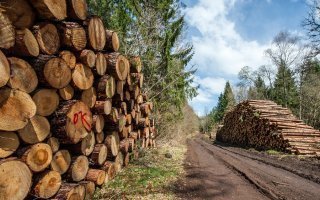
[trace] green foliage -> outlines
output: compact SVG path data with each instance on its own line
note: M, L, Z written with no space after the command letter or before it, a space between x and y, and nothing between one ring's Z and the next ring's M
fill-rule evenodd
M285 107L289 108L296 113L299 105L299 101L297 89L294 78L293 79L293 74L290 69L285 66L286 65L281 65L279 68L274 82L273 97L272 99L277 103Z
M179 0L89 0L89 8L90 12L102 16L105 26L109 29L117 31L121 41L120 52L126 55L139 55L143 63L143 70L145 83L144 84L143 92L147 94L154 103L156 121L161 124L181 118L182 114L182 108L186 101L196 95L197 88L192 86L193 81L192 76L196 71L193 69L187 69L187 65L192 58L193 54L193 45L184 42L183 35L186 28L184 17L181 13L181 4Z
M202 130L200 131L211 131L216 125L216 124L221 122L226 112L230 111L235 105L236 104L233 92L230 84L228 80L225 86L224 91L224 92L220 94L219 99L218 97L218 102L217 106L212 109L210 113L206 115L203 121L205 121L204 122L201 128Z

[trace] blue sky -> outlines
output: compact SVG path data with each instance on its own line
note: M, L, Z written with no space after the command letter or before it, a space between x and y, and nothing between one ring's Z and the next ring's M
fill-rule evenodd
M285 30L303 35L304 31L301 25L309 10L308 5L309 0L181 0L187 6L184 11L188 27L186 39L193 43L195 52L191 65L195 64L199 70L195 76L195 83L200 84L199 95L189 102L198 115L203 115L205 109L211 110L216 105L219 94L222 92L226 81L229 80L234 86L237 82L237 74L243 66L249 66L254 69L265 64L270 64L269 59L264 55L264 51L269 47L274 36L279 32Z

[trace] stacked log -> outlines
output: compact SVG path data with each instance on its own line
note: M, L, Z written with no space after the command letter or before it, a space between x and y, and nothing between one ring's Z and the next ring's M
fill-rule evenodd
M249 100L239 104L230 112L225 115L223 126L217 131L217 140L224 142L242 146L245 147L251 147L262 150L272 149L295 154L306 155L320 155L320 131L316 130L312 127L307 125L302 121L296 118L289 109L282 107L271 101L265 100Z
M100 16L88 16L86 0L2 0L0 4L0 149L0 199L92 199L95 188L112 179L123 167L127 166L131 157L137 158L138 148L155 147L155 137L156 133L154 120L151 120L153 106L142 93L143 87L142 63L139 56L128 56L118 52L120 46L117 33L105 28Z

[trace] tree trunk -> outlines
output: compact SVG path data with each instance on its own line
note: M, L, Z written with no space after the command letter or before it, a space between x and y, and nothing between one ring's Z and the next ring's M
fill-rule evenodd
M32 57L36 57L38 56L40 51L38 43L35 37L31 31L28 29L27 28L20 30L16 30L15 40L15 44L10 50L9 48L9 53L16 56L23 56Z
M105 49L108 51L113 52L117 52L119 50L120 44L119 40L118 35L115 31L107 30L106 31L106 44Z
M78 20L85 20L87 18L87 14L88 10L86 0L67 0L68 6L68 15L71 19Z
M113 135L107 135L105 141L105 145L107 146L108 152L108 158L112 159L113 157L117 156L119 147L116 142L115 136Z
M108 149L107 151L107 146L104 144L96 144L93 151L91 155L91 160L95 166L96 165L101 166L105 161L107 159Z
M52 160L52 151L49 145L44 143L39 143L17 150L17 155L22 158L20 159L23 161L27 164L31 171L36 172L40 172L44 170L49 166Z
M17 90L6 88L0 88L0 130L9 131L15 131L20 129L26 126L28 122L28 119L32 118L36 113L36 106L31 98L27 93Z
M118 80L125 80L128 75L129 66L128 65L127 59L123 56L116 52L108 54L105 54L107 60L108 66L107 71L114 77Z
M107 98L111 98L114 96L116 89L116 84L115 80L112 76L108 75L103 75L95 85L97 91L98 99L104 100Z
M18 148L20 144L19 139L16 133L14 132L10 132L0 131L0 159L3 158L5 158L13 154Z
M99 52L96 55L96 70L97 74L101 76L105 75L107 68L107 62L105 57L103 53Z
M33 26L33 31L36 38L38 42L40 49L40 51L44 54L52 55L56 53L59 50L60 46L60 39L57 28L53 24L49 23L41 23Z
M71 71L64 60L60 58L56 58L51 56L45 55L40 55L35 59L33 59L31 63L37 74L39 82L45 86L49 85L50 86L57 89L60 89L65 87L70 83L71 79Z
M87 25L87 30L89 41L89 46L95 50L98 51L100 51L104 49L106 42L106 34L104 26L102 21L100 17L94 16L93 16L85 22L85 25Z
M102 170L106 171L106 172L108 175L109 180L112 180L115 176L116 175L115 166L114 162L108 161L106 161L101 168Z
M123 166L126 167L129 165L130 158L130 154L129 153L125 153L127 154L124 154L124 157Z
M76 56L71 51L63 50L65 51L61 51L59 54L59 57L65 61L68 66L71 70L75 68L76 64Z
M103 143L105 138L105 135L103 131L101 132L96 133L96 143L99 144Z
M97 97L96 93L96 89L94 87L90 87L89 89L83 91L81 95L81 101L85 103L89 108L93 108L95 104Z
M58 172L54 171L45 171L45 172L38 174L37 173L33 179L34 184L33 188L31 192L32 195L39 198L45 198L45 199L49 198L53 196L58 192L62 182L61 177L61 176Z
M10 64L10 78L8 82L8 86L14 89L18 89L25 92L29 93L31 92L37 87L38 83L38 79L35 71L31 65L27 62L21 59L14 57L9 57L8 60Z
M0 49L0 67L1 65L0 70L0 88L6 85L9 80L10 76L10 66L8 61L6 57L2 52Z
M27 196L32 184L32 174L27 165L24 163L18 160L10 158L11 159L4 159L0 160L0 186L1 184L0 191L0 199L23 199Z
M30 0L31 3L33 7L35 7L38 12L39 16L41 19L54 20L58 20L60 21L66 18L67 16L67 9L66 0Z
M2 0L0 4L1 8L5 11L4 12L8 17L14 26L19 29L30 28L34 23L35 18L35 14L27 0L14 0L16 1L8 0Z
M93 118L93 130L97 133L99 133L103 131L105 123L104 124L104 119L103 115L94 115Z
M111 108L112 109L111 105L111 100L108 100L104 101L96 101L94 107L93 106L93 111L95 114L102 115L106 115L111 113L112 112Z
M124 160L124 157L122 152L119 152L116 157L115 160L115 169L117 173L121 171L122 169L123 164Z
M81 181L83 182L79 182L79 184L84 186L85 188L85 200L92 200L95 192L95 183L91 181Z
M81 90L85 90L91 88L93 84L94 77L92 73L91 69L80 63L78 63L72 73L72 77L73 83L75 86Z
M44 117L39 115L35 115L35 116L31 118L26 126L18 131L21 140L28 144L33 144L41 142L45 140L49 134L50 132L50 125L48 120Z
M73 157L72 159L70 168L68 170L68 178L69 178L73 181L78 182L84 179L85 179L87 173L89 168L89 162L87 157L82 155L83 156Z
M92 115L90 110L83 102L75 100L72 100L60 103L59 107L56 112L51 122L51 126L54 136L58 138L61 143L70 144L74 144L78 143L81 139L85 138L91 130L92 124Z
M128 139L124 139L120 141L120 149L123 154L124 154L128 153L129 149L129 140Z
M142 69L142 64L141 60L139 56L134 56L136 57L132 57L129 59L130 65L130 72L136 73L140 73Z
M74 95L74 91L73 87L68 84L66 87L59 89L59 93L61 98L64 100L70 100L72 99Z
M85 197L85 187L82 185L81 185L74 183L62 183L62 184L58 192L51 200L83 200Z
M129 150L129 152L133 152L135 148L135 139L133 138L128 138L129 144L128 152Z
M34 94L32 98L37 107L37 114L43 116L48 116L54 113L54 112L57 108L59 104L59 96L56 92L56 90L50 89L40 89Z
M0 11L0 48L8 49L14 46L15 42L15 29L10 20L4 12Z
M83 49L85 50L82 50L78 56L81 62L82 63L87 66L87 67L92 68L95 66L96 62L96 56L94 52L92 50L88 49Z
M60 144L57 138L53 137L51 137L47 140L47 144L51 147L51 149L54 154L58 151L59 151L60 145Z
M72 145L67 145L67 147L65 148L69 149L70 152L73 152L73 154L81 154L87 156L88 156L93 152L95 145L95 136L93 132L91 132L93 131L89 132L87 136L83 139L82 139L80 143Z
M91 181L95 183L96 185L101 186L103 184L104 184L106 176L106 172L104 170L94 169L89 169L85 179L88 181Z
M60 34L61 41L62 43L60 44L68 47L76 51L80 51L84 49L86 46L87 42L85 29L82 26L75 22L60 22L62 23L57 26Z
M58 173L62 174L66 173L70 166L71 162L71 157L69 151L65 150L59 150L59 151L55 153L52 159L51 164L51 169L58 172Z
M113 125L117 124L118 123L118 119L119 115L117 109L113 107L112 106L110 114L105 117L106 122L108 122Z

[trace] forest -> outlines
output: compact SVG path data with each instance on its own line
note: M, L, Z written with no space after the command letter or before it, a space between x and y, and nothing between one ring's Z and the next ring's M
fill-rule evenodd
M186 31L186 23L183 15L182 10L185 5L178 0L114 0L110 1L100 0L88 0L89 12L101 16L106 27L117 32L119 36L121 45L119 52L125 55L140 55L143 63L143 73L146 86L143 92L148 94L150 100L154 102L154 117L159 127L159 132L164 133L164 127L169 127L183 117L182 111L183 107L187 104L187 100L197 95L196 88L192 84L193 80L192 75L196 72L195 68L188 65L192 58L194 52L192 45L184 40L184 35Z
M222 121L225 114L232 109L235 104L246 100L272 100L278 104L290 109L297 117L306 123L318 129L320 128L320 64L319 56L320 36L320 22L318 17L320 9L318 1L314 1L309 7L309 12L301 23L306 35L286 31L282 31L275 35L268 49L265 50L265 56L271 61L261 66L243 66L238 75L238 82L231 86L229 82L226 83L224 91L219 97L218 104L203 118L201 128L206 131L210 131L214 128Z

